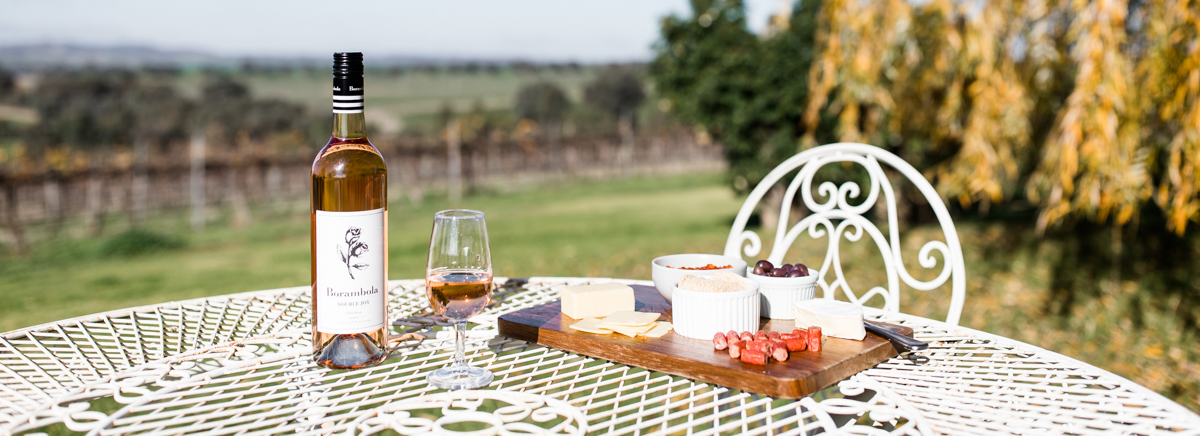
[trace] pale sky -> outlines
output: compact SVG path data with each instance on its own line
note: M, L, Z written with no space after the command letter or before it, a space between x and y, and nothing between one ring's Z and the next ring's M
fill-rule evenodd
M658 38L659 20L669 14L689 14L688 0L614 0L587 2L541 0L363 1L208 0L185 2L170 0L0 0L0 45L55 43L97 46L134 45L170 50L187 50L227 56L286 56L323 57L334 51L361 51L379 55L404 55L463 58L486 58L592 62L646 60L652 56L651 44ZM752 29L763 29L769 16L779 8L780 0L749 0L746 6Z

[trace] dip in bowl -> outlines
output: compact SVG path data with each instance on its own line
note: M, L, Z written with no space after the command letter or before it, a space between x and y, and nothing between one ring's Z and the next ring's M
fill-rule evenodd
M676 284L686 275L691 275L699 277L706 277L722 271L734 273L745 278L747 264L743 259L711 254L676 254L656 258L652 262L652 278L659 293L668 301L672 301L672 292ZM693 268L705 268L710 265L717 267L713 269L690 269Z
M760 322L761 305L759 292L760 284L728 271L725 277L717 276L710 276L714 280L692 277L686 278L674 287L674 295L672 321L677 334L691 339L711 340L716 332L739 331L758 331ZM718 281L725 282L720 285L714 285Z

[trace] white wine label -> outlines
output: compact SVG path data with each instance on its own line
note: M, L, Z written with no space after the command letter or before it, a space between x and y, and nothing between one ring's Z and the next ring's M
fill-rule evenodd
M385 210L381 208L369 211L351 212L316 211L315 222L316 289L315 304L316 330L323 333L340 334L362 333L382 328L386 321L386 277Z

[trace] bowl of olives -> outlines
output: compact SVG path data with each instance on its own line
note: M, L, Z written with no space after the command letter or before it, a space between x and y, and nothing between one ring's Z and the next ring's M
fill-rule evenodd
M752 267L748 267L746 277L760 284L760 296L762 306L760 312L762 317L774 319L795 319L793 306L795 302L814 299L819 274L817 270L812 270L802 263L775 265L766 260L760 260Z

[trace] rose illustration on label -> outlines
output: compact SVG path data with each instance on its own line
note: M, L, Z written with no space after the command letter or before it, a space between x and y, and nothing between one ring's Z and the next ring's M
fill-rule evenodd
M350 227L345 234L346 250L343 250L342 245L338 245L338 251L342 261L347 267L348 274L354 280L353 269L361 270L366 268L370 265L359 263L353 263L354 259L361 256L364 253L368 251L368 245L360 241L361 233L361 229L356 227Z

